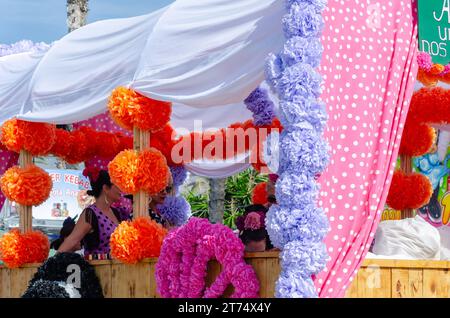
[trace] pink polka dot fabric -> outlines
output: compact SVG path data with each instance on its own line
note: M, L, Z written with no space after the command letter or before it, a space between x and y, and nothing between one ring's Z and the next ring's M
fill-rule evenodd
M328 7L324 13L325 27L323 35L324 53L320 72L325 79L323 97L328 107L329 120L325 137L330 143L332 154L330 165L320 178L321 192L320 204L329 217L331 229L325 241L331 258L325 270L317 276L315 281L320 297L343 297L367 252L373 239L385 203L397 156L403 128L416 76L417 32L415 5L406 0L328 0Z
M5 172L7 170L18 163L18 154L13 152L2 150L0 150L0 176L2 176ZM2 209L5 199L5 197L1 191L0 192L0 210Z

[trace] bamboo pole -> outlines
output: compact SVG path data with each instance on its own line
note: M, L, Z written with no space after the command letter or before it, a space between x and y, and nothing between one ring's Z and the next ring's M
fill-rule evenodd
M18 209L19 215L19 227L22 233L24 233L32 230L32 206L29 206L19 205ZM29 165L32 164L32 155L28 152L24 150L21 150L20 153L19 160L19 164L21 168L24 168Z
M140 191L134 195L133 202L133 218L144 216L148 216L149 202L149 196L145 191ZM150 146L150 131L144 131L134 126L133 133L133 146L134 150L139 151L147 150Z
M408 156L404 155L401 155L400 159L401 161L401 168L403 172L408 174L412 172L412 158ZM401 211L401 219L412 218L414 215L414 210L412 209L405 209Z

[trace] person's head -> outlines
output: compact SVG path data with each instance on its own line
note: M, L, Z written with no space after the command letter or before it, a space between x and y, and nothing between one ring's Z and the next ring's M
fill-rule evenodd
M162 190L159 193L151 195L151 202L153 202L155 204L163 204L165 200L165 198L169 195L173 195L174 193L173 180L171 175L170 174L168 185Z
M251 212L261 212L266 213L268 210L264 205L260 204L253 204L245 207L245 215Z
M111 204L120 200L122 193L120 189L115 185L111 181L109 174L106 170L101 170L94 168L85 169L83 173L84 175L89 177L90 182L91 186L91 190L87 190L87 194L94 197L98 199L102 196L104 196L106 202Z
M76 217L74 218L69 217L64 220L63 225L60 231L60 235L58 239L54 240L49 247L55 250L58 250L60 246L63 242L72 232L75 227L76 223ZM81 249L81 243L79 242L76 247L76 251Z
M241 235L241 239L243 242L245 246L245 251L250 252L261 252L266 250L266 238L267 234L265 229L263 228L259 228L261 229L253 230L244 230L242 234Z

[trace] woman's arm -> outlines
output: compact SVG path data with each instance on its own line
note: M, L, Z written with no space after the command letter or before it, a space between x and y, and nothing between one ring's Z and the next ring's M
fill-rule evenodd
M85 212L83 211L78 220L71 234L66 238L64 240L60 247L59 246L58 252L74 252L78 249L76 248L85 236L91 231L92 227L88 222L86 222Z

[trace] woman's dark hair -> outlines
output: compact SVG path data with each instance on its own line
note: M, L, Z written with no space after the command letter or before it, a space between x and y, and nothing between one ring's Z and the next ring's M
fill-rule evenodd
M265 213L269 210L263 205L259 204L254 204L245 207L245 211L244 213L245 215L251 212L263 212Z
M266 230L263 228L256 230L244 230L240 236L240 238L244 244L246 244L251 241L259 242L265 239L267 239L268 235Z
M87 193L88 195L93 196L97 198L101 195L103 188L104 184L111 188L112 184L109 174L106 170L100 170L96 179L90 178L92 177L89 178L92 190L88 190Z
M69 217L64 220L63 225L60 231L60 237L57 239L51 242L50 247L51 249L58 250L65 238L67 238L72 232L76 224L75 218L71 218Z

